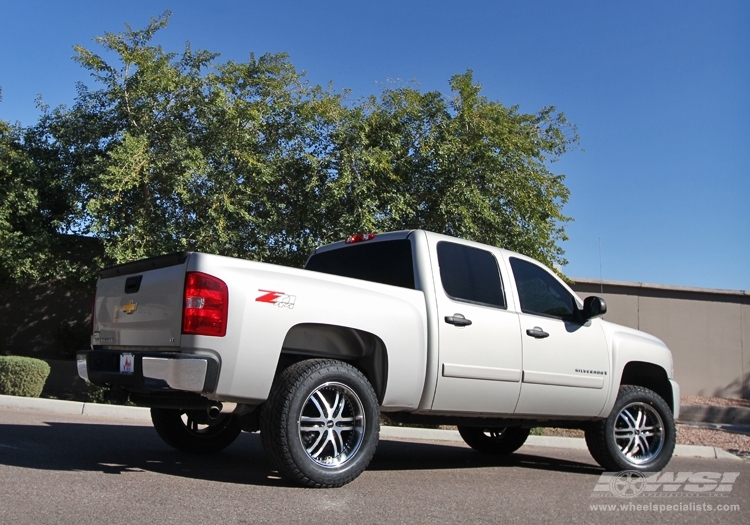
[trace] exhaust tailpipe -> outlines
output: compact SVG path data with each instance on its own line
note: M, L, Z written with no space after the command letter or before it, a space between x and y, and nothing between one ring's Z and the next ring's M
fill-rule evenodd
M220 402L216 404L210 405L207 409L207 415L210 420L214 420L218 418L221 414L223 406Z
M221 414L225 414L233 412L237 407L237 403L225 403L217 402L217 403L210 405L207 410L207 415L210 420L214 420L220 417Z

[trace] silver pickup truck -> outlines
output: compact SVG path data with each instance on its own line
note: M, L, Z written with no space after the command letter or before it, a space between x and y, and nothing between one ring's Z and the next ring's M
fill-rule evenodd
M282 476L310 487L336 487L352 481L366 468L377 446L381 415L400 423L455 425L468 445L485 454L510 454L522 446L533 426L583 428L592 457L608 470L661 471L673 454L680 390L673 378L672 354L664 343L651 335L602 320L607 305L598 296L580 300L557 275L533 259L509 251L420 230L356 236L315 250L303 270L201 253L179 252L101 270L96 292L91 349L77 354L79 375L97 385L105 385L139 405L150 407L155 430L170 446L192 453L216 452L231 444L242 431L261 431L262 444Z

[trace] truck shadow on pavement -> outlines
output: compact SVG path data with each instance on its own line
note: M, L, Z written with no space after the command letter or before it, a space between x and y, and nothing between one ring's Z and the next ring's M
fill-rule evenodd
M590 464L581 462L531 454L523 449L519 452L502 456L494 456L480 453L460 444L438 444L431 442L405 442L393 440L381 440L368 470L411 470L497 468L518 467L550 471L595 475L599 477L604 470L592 461Z
M151 427L136 425L119 425L48 422L43 425L0 425L0 465L42 470L89 471L115 475L134 472L145 472L227 483L275 486L289 486L288 482L280 478L263 451L259 434L241 434L237 441L220 453L211 455L192 455L179 452L164 444ZM600 475L603 470L596 465L522 453L496 457L480 454L458 444L437 444L433 442L410 442L391 440L381 440L368 471L414 471L440 469L510 468L517 467L563 472Z

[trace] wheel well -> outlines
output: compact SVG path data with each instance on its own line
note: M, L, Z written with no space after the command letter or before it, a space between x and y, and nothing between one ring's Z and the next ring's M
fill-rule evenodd
M304 323L292 327L286 335L281 352L277 373L294 363L311 358L332 358L348 362L357 368L364 374L375 390L378 400L382 403L387 385L388 361L386 348L382 340L373 334L352 328L325 324Z
M620 384L623 385L638 385L650 389L659 395L668 405L674 413L673 391L666 372L662 367L651 363L634 361L628 363L624 368Z

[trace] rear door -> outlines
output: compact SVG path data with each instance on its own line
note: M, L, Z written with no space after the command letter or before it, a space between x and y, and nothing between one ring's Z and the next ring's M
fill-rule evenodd
M182 322L183 293L188 253L168 255L106 269L101 272L97 287L94 311L95 322L92 344L97 347L133 346L157 348L179 347Z
M519 395L521 376L521 346L519 320L516 313L508 311L503 282L497 259L492 252L472 246L441 240L431 247L431 259L438 262L439 270L435 272L439 335L439 374L432 410L437 411L472 413L513 413Z

